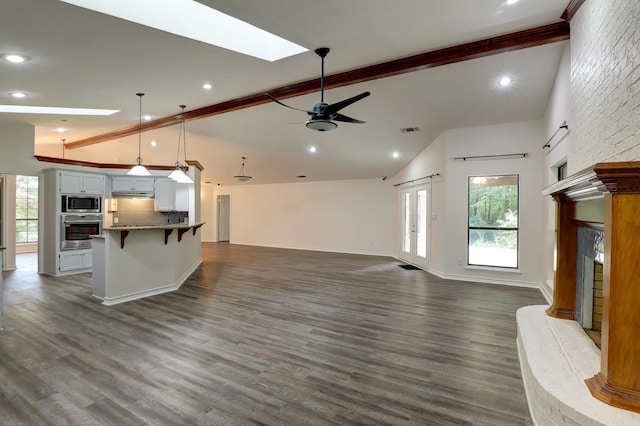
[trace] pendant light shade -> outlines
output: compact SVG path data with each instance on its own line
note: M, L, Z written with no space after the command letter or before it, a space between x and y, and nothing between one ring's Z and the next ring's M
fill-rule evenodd
M139 125L138 156L136 160L137 164L127 173L128 175L141 176L149 176L152 174L142 165L141 150L141 145L142 123L142 96L144 96L144 93L138 93L136 94L139 98L139 108L140 106L139 115Z
M238 175L237 175L233 177L239 181L244 182L248 181L253 178L246 172L245 171L245 163L246 157L242 157L242 164Z
M186 136L185 115L184 111L187 105L180 105L179 107L182 109L181 120L178 138L178 143L176 163L175 164L176 168L168 177L179 183L193 183L193 180L182 170L187 168L186 163ZM184 152L184 156L185 166L181 165L179 161L181 138L183 144Z

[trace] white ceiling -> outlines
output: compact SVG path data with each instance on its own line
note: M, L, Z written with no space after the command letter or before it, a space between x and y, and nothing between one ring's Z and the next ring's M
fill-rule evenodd
M445 47L560 21L568 0L521 0L511 7L501 0L267 0L200 0L210 6L309 48L309 52L271 63L114 18L54 0L2 0L0 15L0 53L23 53L31 60L18 66L0 60L0 104L9 104L120 109L120 113L107 117L0 114L0 122L19 121L36 126L36 155L62 156L61 138L68 142L135 125L138 121L138 92L144 92L143 112L158 118L179 113L179 104L186 104L188 110L320 76L320 60L312 51L325 45L332 49L325 62L327 75ZM187 157L204 165L203 178L214 183L233 184L243 155L247 157L247 167L255 183L296 181L296 175L306 175L308 180L354 179L393 176L445 129L541 118L544 114L565 41L372 81L325 91L325 99L329 104L368 90L373 94L340 112L368 122L364 125L341 123L336 131L321 133L306 129L303 124L287 124L307 120L306 114L271 103L187 123ZM131 164L136 160L138 135L81 148L64 150L65 158L102 162ZM176 161L177 128L167 128L143 133L142 155L145 164L172 165ZM284 100L289 105L309 110L319 99L319 93ZM496 81L502 74L511 74L515 84L507 90L497 88ZM19 90L30 93L26 99L16 100L6 94ZM419 126L420 132L400 133L402 127ZM200 87L206 81L215 87L207 92ZM311 155L306 149L313 144L319 152ZM54 130L61 126L69 130L61 135ZM154 149L147 144L153 138L158 144ZM395 150L401 154L397 160L390 156Z

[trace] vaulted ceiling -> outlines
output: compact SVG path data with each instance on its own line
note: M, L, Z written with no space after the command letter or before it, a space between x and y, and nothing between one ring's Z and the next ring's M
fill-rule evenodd
M18 65L0 61L0 104L104 108L122 110L109 117L42 115L0 113L0 122L25 122L36 126L36 154L92 162L132 164L137 156L138 133L85 145L77 142L138 125L138 92L144 92L143 113L153 116L147 126L160 128L142 132L142 156L145 164L172 166L176 160L179 124L166 126L166 118L178 114L183 103L192 114L187 124L187 157L202 163L204 180L231 185L244 155L254 183L289 182L304 174L307 180L355 179L392 176L445 129L542 118L547 104L568 31L561 16L567 5L566 0L522 0L512 5L500 0L404 0L396 3L383 0L274 0L264 1L204 0L200 2L309 48L308 52L274 62L257 59L57 1L47 0L3 0L0 15L0 54L19 53L29 56L29 61ZM307 110L319 101L320 60L312 51L321 45L332 48L324 63L329 85L324 97L328 104L368 90L371 96L344 109L344 114L364 120L366 124L341 124L335 131L320 133L305 128L306 114L264 100L259 94L273 91L292 106ZM440 66L432 52L448 48L450 64ZM510 74L514 84L506 88L497 86L498 78ZM7 94L20 90L29 94L25 99L13 99ZM401 132L405 127L419 127L417 132ZM201 87L206 81L214 86L208 91ZM543 26L544 30L513 34Z

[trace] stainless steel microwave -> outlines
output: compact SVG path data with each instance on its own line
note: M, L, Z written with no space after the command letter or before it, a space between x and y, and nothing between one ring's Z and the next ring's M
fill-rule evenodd
M62 195L61 212L68 213L100 213L101 211L102 198L97 196L86 196L66 195Z

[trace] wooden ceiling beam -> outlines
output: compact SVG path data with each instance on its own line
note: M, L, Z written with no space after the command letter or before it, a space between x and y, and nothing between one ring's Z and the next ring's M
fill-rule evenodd
M556 23L441 49L330 75L325 77L325 89L331 89L373 80L479 58L556 42L569 39L569 22L563 21ZM268 93L280 100L319 92L319 77L259 92L184 112L186 121L191 121L272 102L264 93ZM141 130L147 131L179 124L182 112L173 115L157 119L125 128L79 140L65 143L65 148L72 149L104 142L136 134Z

